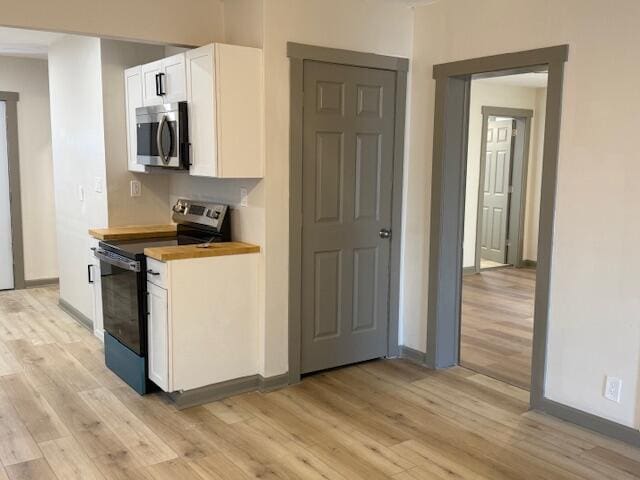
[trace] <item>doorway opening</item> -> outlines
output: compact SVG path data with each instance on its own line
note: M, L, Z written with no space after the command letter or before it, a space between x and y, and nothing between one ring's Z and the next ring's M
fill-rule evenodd
M548 75L545 68L532 72L471 79L464 215L462 300L460 338L460 365L475 371L526 390L530 390L535 284L536 245L539 211L535 204L539 202L544 130L545 105Z
M472 80L487 79L547 70L548 75L542 147L539 202L534 202L539 212L535 277L535 293L532 297L533 309L533 333L531 347L531 361L530 402L532 407L544 409L548 402L544 394L547 333L557 168L559 143L564 65L568 58L568 45L511 53L435 65L432 73L436 81L432 190L431 195L429 296L427 350L427 363L434 368L445 368L460 364L463 275L463 239L467 231L465 227L465 212L468 145L471 126L471 94ZM516 274L521 270L514 266L507 269L491 270L471 276L477 277L496 272ZM492 287L494 293L501 293L499 287L509 283L502 280Z

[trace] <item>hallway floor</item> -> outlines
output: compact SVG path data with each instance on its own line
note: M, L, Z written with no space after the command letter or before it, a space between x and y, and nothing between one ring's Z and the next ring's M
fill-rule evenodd
M535 270L527 268L502 268L464 276L463 280L460 361L461 365L474 371L525 389L530 389L535 281Z
M400 359L368 362L307 377L299 384L269 393L250 393L178 412L163 394L139 396L104 367L101 342L58 308L55 287L0 293L0 480L136 480L335 479L340 480L499 479L610 479L620 480L640 478L640 450L538 413L528 411L528 392L462 368L434 372Z

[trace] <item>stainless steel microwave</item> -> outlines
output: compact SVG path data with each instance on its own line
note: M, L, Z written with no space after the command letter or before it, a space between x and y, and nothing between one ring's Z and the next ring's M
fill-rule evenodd
M177 103L165 104L146 107L140 107L136 109L137 163L146 166L179 169L189 169L189 152L187 106L186 101Z

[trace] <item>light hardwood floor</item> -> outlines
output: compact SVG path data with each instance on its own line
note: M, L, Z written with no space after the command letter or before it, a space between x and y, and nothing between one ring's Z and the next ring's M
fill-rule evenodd
M300 384L267 394L251 393L179 412L160 395L138 396L104 367L100 342L56 307L56 289L44 288L0 294L0 479L66 480L115 479L141 480L268 479L390 479L401 480L424 479L610 479L620 480L640 478L640 450L527 410L527 392L461 368L437 373L401 360L374 361L305 378Z
M531 366L535 280L535 270L529 269L502 268L483 271L478 274L465 275L463 279L460 356L460 364L467 368L525 389L529 389L531 378Z

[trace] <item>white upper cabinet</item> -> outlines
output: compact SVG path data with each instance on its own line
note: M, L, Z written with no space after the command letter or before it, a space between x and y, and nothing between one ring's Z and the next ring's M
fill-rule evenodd
M143 106L143 98L142 73L141 66L135 66L124 71L125 87L125 103L127 136L128 170L134 172L146 172L145 166L137 163L136 108Z
M185 65L185 54L181 53L161 60L141 65L143 94L143 106L149 106L184 101L187 99L186 88Z
M146 172L145 167L137 164L137 131L136 108L140 107L187 101L190 150L190 174L196 176L223 178L262 178L264 174L264 134L263 65L261 49L222 44L211 44L153 62L125 70L128 158L128 169L133 172Z
M264 176L263 79L262 53L260 49L222 44L211 44L186 52L187 97L189 113L189 137L191 144L190 175L223 178L260 178Z

